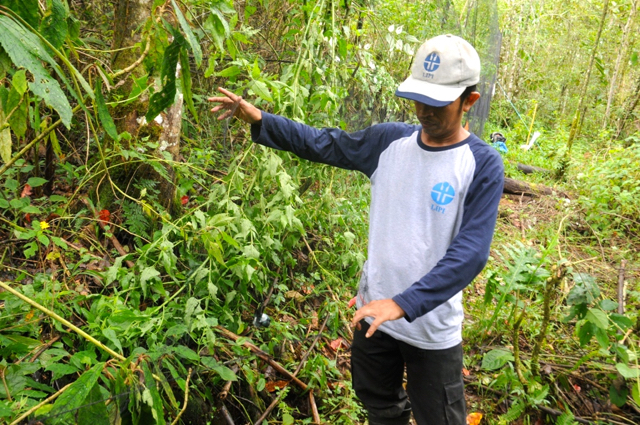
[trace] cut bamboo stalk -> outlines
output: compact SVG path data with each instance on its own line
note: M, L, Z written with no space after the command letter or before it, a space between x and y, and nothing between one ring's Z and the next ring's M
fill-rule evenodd
M58 321L101 349L105 351L115 358L121 361L126 361L126 358L112 350L93 337L82 330L57 314L27 297L14 289L4 282L0 281L0 286L11 293L32 306L40 310L53 319Z

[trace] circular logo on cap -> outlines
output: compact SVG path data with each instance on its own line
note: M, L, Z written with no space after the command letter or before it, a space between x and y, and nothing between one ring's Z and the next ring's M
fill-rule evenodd
M431 193L431 197L434 202L439 205L446 205L450 203L454 199L455 195L455 191L453 187L447 182L442 182L435 185L432 189Z
M425 59L424 63L424 67L426 71L430 72L434 72L435 71L439 68L440 62L440 57L435 53L430 53Z

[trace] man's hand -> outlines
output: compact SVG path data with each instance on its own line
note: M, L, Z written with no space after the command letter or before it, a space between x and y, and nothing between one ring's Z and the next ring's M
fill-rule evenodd
M254 124L262 119L262 112L257 108L243 99L243 98L219 86L218 91L226 96L222 97L209 97L207 101L221 103L210 110L214 113L226 108L226 111L219 116L217 120L223 120L232 116L234 116L250 124Z
M405 316L405 312L396 302L391 299L380 300L372 301L356 311L352 323L353 327L359 326L359 322L366 317L373 317L374 320L366 334L367 338L371 336L377 329L380 325L386 321L399 319Z

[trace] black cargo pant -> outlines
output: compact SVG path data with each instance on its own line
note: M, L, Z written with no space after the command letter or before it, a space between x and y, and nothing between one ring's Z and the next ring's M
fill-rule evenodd
M368 412L370 425L399 425L408 424L412 412L418 425L466 425L466 412L462 374L462 344L443 350L424 350L397 340L378 330L369 338L364 337L369 326L363 319L360 330L355 330L351 357L353 388ZM403 387L403 379L405 364L407 375L407 392Z

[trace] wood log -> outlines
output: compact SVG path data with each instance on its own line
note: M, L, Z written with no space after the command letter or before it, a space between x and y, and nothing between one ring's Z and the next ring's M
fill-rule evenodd
M565 193L556 191L553 189L546 186L534 183L529 183L505 177L503 193L508 194L521 195L535 197L542 195L556 195L569 198Z
M543 168L535 166L526 165L526 164L517 163L517 169L521 171L526 174L530 174L535 172L544 173L550 173L550 170Z

